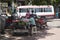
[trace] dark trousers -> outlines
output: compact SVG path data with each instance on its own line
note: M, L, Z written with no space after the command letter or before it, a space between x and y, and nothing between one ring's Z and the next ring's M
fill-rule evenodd
M0 33L4 34L5 32L4 33L5 29L5 18L4 17L0 17L0 31L1 29Z
M29 34L32 35L32 27L35 27L37 25L31 25L33 24L30 25Z

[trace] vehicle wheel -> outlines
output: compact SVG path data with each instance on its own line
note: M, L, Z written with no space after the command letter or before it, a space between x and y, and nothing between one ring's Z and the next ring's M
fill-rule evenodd
M45 26L40 26L40 29L43 30L45 29Z

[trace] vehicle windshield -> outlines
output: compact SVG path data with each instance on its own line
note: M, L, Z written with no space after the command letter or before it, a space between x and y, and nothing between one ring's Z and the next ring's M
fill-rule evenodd
M26 12L27 10L27 8L21 8L20 7L19 12L23 13L21 12Z

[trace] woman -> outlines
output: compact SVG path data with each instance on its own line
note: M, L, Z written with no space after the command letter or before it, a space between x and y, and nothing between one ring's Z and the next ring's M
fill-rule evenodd
M29 18L30 17L30 13L28 9L26 15L26 18Z

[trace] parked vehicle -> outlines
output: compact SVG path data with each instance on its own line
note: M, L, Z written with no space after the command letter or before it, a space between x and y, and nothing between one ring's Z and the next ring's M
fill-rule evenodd
M18 17L21 17L26 15L27 10L29 10L29 13L32 14L32 10L33 10L33 14L35 14L39 16L45 16L47 18L54 18L55 14L54 11L54 7L51 5L42 5L38 6L34 5L28 5L26 6L18 6L16 10L17 10L17 13Z
M36 23L37 27L41 29L41 30L48 29L48 27L47 23L46 18L42 17L40 17L36 19Z

